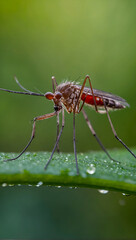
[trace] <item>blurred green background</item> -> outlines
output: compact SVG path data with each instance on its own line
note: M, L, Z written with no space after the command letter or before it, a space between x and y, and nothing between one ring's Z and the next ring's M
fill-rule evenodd
M136 33L135 29L136 17L136 0L117 0L113 1L107 0L84 0L67 1L59 0L58 1L40 0L18 1L0 0L0 87L15 90L19 89L13 78L15 74L23 86L33 91L40 91L44 93L52 90L51 76L55 74L58 84L66 79L73 80L77 80L82 83L87 73L92 77L92 84L94 88L110 92L123 97L129 102L132 108L111 113L111 116L115 127L120 137L131 147L135 146L136 130L136 105L135 100L136 78ZM120 198L120 194L111 194L109 198L103 196L103 198L95 191L83 189L77 191L52 189L48 191L44 190L17 188L7 189L1 189L1 198L5 206L4 211L5 216L4 221L1 214L1 226L3 230L1 237L14 237L17 232L16 237L33 237L34 232L38 231L34 225L40 226L46 218L46 227L49 231L44 231L43 228L39 228L39 236L42 238L57 238L61 237L70 238L99 237L102 230L102 237L125 237L127 232L127 236L134 237L136 233L135 227L135 219L133 214L135 209L135 199L130 198L125 206L120 206L116 198ZM19 152L26 144L31 134L31 120L36 116L54 111L53 110L53 103L43 98L38 97L17 95L0 92L0 135L0 151L7 151ZM29 150L34 151L51 151L56 137L56 118L49 119L51 120L42 121L37 124L36 135L37 136ZM87 112L97 133L107 148L116 148L121 147L114 138L105 115L99 115L89 109L88 108ZM76 117L77 152L81 152L100 149L96 142L91 135L83 118L82 113ZM73 152L72 135L72 116L65 113L65 127L63 135L60 142L61 151L69 152ZM28 215L15 214L8 202L11 197L13 200L18 199L18 205L25 209L28 198L32 210L27 212ZM16 232L16 220L21 227L26 218L31 219L31 213L36 211L38 215L33 223L34 229L25 228ZM57 218L67 218L69 214L69 219L75 215L75 221L72 223L65 222L65 232L62 224ZM87 235L79 234L78 227L82 232L82 223L87 221ZM7 219L11 210L11 223L8 219L11 236L6 236ZM57 206L51 211L55 211L56 217L53 223L50 215L52 205ZM79 208L75 207L71 202L73 192L77 202ZM88 205L92 206L98 201L97 211L90 209ZM107 230L101 229L100 221L104 222ZM67 216L63 216L66 208L76 209L70 212L66 210ZM40 215L39 205L43 210L43 216ZM71 235L66 231L73 226ZM120 235L119 230L123 233L125 227L125 235ZM133 213L129 206L133 203ZM114 224L115 229L108 227ZM101 207L106 210L101 213ZM84 219L79 223L80 217ZM27 195L27 190L32 193ZM51 199L56 199L55 204ZM121 219L117 224L116 219ZM44 201L47 196L48 202ZM62 194L65 197L63 202ZM63 235L60 234L63 228ZM24 202L20 199L24 197ZM51 200L52 204L48 204ZM19 217L22 221L18 221ZM97 220L99 221L98 227Z

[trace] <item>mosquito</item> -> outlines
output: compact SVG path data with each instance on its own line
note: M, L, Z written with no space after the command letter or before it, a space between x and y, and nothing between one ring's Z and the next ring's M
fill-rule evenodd
M28 90L22 86L19 82L15 76L15 79L20 88L24 90L23 92L19 91L14 91L6 89L0 88L0 90L12 93L30 95L36 96L40 96L44 97L49 100L52 100L54 104L54 111L51 113L36 117L33 120L32 133L31 137L29 141L21 153L14 158L3 160L6 161L10 161L18 159L27 149L31 143L35 136L36 121L44 120L56 116L57 122L57 135L55 144L50 157L45 166L44 169L48 169L47 168L50 162L56 149L59 153L59 141L63 131L65 122L64 119L64 109L69 113L73 113L73 143L75 159L76 167L77 174L79 175L79 169L78 164L76 147L75 128L75 115L82 112L86 122L92 134L95 138L102 149L110 159L116 162L120 162L113 159L110 155L97 135L84 109L84 105L86 105L93 108L96 112L101 114L104 113L106 114L111 127L111 129L116 139L131 153L135 159L136 156L123 141L119 138L113 125L109 114L109 110L117 110L129 107L129 105L126 100L120 97L104 91L93 89L89 75L86 75L82 85L79 85L74 82L67 81L60 84L57 84L56 80L54 76L52 76L52 84L53 92L46 92L45 94L37 93ZM62 120L61 129L59 126L59 114L62 113ZM85 87L87 80L89 83L89 87Z

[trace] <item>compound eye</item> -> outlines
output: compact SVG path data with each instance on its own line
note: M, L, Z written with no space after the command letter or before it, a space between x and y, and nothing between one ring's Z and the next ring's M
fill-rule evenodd
M55 98L58 99L60 99L62 97L62 93L59 92L55 94Z
M48 100L52 100L54 98L54 94L50 92L46 92L48 93L44 93L46 94L44 95Z

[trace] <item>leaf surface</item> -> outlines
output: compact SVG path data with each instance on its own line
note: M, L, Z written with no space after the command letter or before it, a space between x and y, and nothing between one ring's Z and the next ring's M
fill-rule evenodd
M129 193L136 193L136 160L128 153L124 150L113 150L109 152L113 158L120 161L120 164L110 160L103 152L98 152L78 153L78 160L80 175L77 175L76 170L74 154L64 153L59 154L55 153L51 162L46 170L43 169L50 156L50 152L42 152L30 153L28 152L15 161L3 162L4 159L14 158L17 155L13 153L0 153L0 184L4 186L11 184L28 184L37 185L35 184L44 185L66 186L75 187L84 187L101 189L114 190ZM132 150L136 153L136 149Z

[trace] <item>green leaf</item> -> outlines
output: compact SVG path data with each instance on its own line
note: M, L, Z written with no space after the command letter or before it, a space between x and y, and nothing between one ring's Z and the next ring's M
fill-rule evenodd
M125 150L118 150L114 151L110 151L111 156L116 160L120 160L120 164L110 160L103 152L98 152L78 153L78 160L80 175L77 175L76 170L74 154L70 154L62 153L59 154L55 153L53 158L46 171L44 167L50 156L49 152L26 153L18 159L14 161L7 162L3 162L4 159L14 158L17 155L13 153L0 153L0 185L5 186L11 184L30 184L39 186L43 184L46 185L64 186L79 187L85 187L101 189L113 190L117 190L123 192L132 193L136 193L136 160Z

